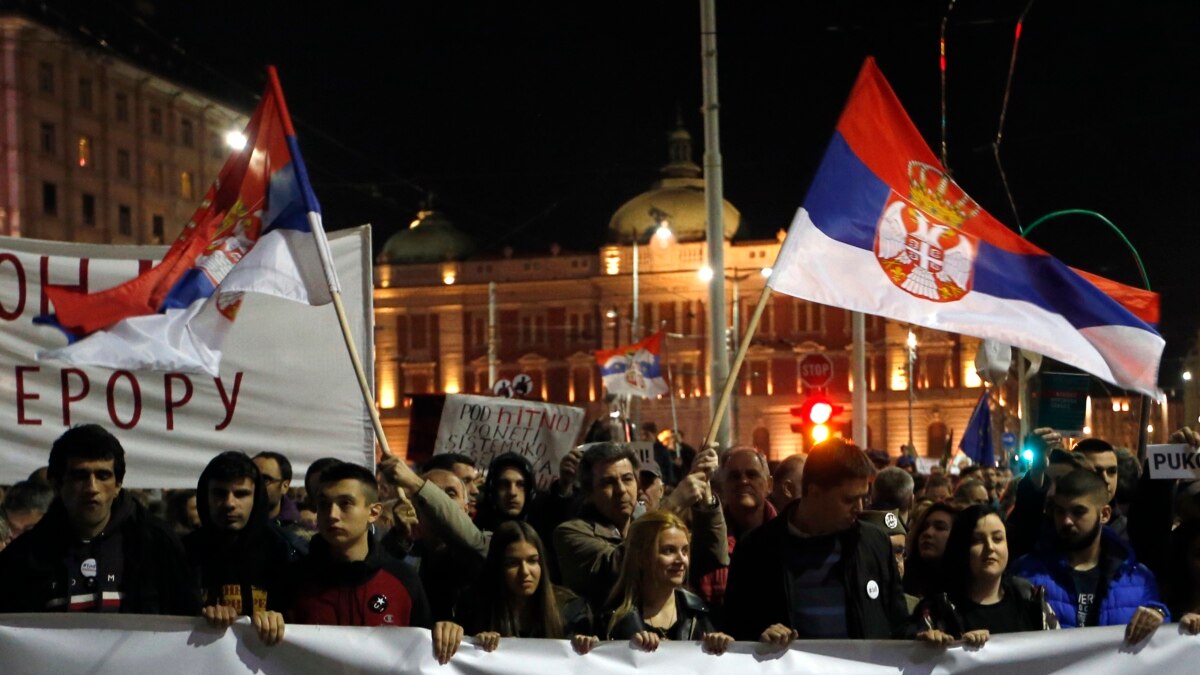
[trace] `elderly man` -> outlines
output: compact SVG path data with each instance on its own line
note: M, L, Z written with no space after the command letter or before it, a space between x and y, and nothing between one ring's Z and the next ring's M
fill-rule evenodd
M754 448L742 447L733 449L722 457L717 475L717 482L728 529L728 553L732 556L739 538L777 516L777 511L768 499L773 485L766 458ZM697 585L698 592L710 605L718 607L723 604L728 576L728 567L720 567L700 579Z

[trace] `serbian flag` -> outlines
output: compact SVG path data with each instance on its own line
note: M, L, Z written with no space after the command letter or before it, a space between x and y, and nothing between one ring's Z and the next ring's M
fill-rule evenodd
M58 326L68 337L68 346L40 354L40 358L120 369L148 369L218 374L222 341L231 327L246 292L263 293L313 305L328 304L339 287L321 221L319 206L311 189L276 73L271 67L267 88L245 131L247 144L227 160L199 207L159 264L127 282L101 292L85 293L70 287L52 286L47 289L55 313L34 321Z
M636 343L609 350L598 350L594 352L607 392L614 395L631 395L646 398L653 398L667 393L671 390L663 376L661 357L661 347L663 335L661 331Z
M1155 329L1089 280L1021 237L985 212L947 175L906 114L872 59L866 60L804 203L795 216L768 283L774 290L811 301L941 330L991 339L1049 356L1124 388L1158 397L1157 374L1165 342ZM1157 311L1138 312L1150 319ZM1121 286L1107 281L1109 292Z

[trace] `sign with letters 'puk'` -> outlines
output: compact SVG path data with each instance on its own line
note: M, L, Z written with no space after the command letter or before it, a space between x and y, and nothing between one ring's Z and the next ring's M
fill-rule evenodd
M1187 444L1160 444L1147 446L1147 456L1151 479L1195 479L1200 478L1200 453Z
M446 396L433 454L460 453L474 458L481 467L486 467L496 456L509 452L520 454L531 462L539 488L545 488L557 476L560 460L573 449L583 427L584 409L533 401L462 394Z

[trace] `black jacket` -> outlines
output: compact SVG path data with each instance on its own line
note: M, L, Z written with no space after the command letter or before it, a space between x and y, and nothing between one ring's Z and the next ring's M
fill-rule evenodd
M255 609L281 611L287 606L288 579L292 563L299 559L299 552L270 521L265 487L260 476L256 481L253 507L248 522L239 532L222 531L212 523L208 501L211 463L199 477L197 493L197 506L202 526L184 537L183 542L187 556L198 576L203 605L225 604L237 608L243 615L252 616Z
M714 631L709 608L699 596L683 588L676 588L675 596L677 619L674 625L666 631L665 637L670 640L681 641L693 641L702 639L704 634ZM623 640L630 639L637 633L647 630L639 607L634 606L631 611L624 615L609 629L613 612L611 608L602 615L600 627L606 632L606 638L610 640Z
M779 516L740 539L732 559L722 618L723 630L739 640L757 640L764 629L774 624L782 624L799 630L804 635L803 626L797 626L792 614L793 603L789 575L780 553L789 543L788 521L801 501L796 500ZM857 523L837 535L841 544L848 636L857 639L883 639L900 638L906 635L908 614L900 577L887 534L875 525Z
M98 541L115 532L120 532L123 561L121 592L121 613L196 616L200 613L199 595L178 537L168 525L150 516L142 506L122 491L113 501L110 526L92 541ZM45 612L50 601L64 594L56 589L64 586L68 578L66 563L72 536L65 509L59 500L55 499L45 517L30 531L18 538L0 553L0 613L17 612Z
M1036 631L1057 629L1059 625L1056 615L1045 599L1045 587L1035 586L1023 578L1006 575L1000 580L1005 597L1016 598L1022 619L1021 631ZM919 603L911 618L913 634L932 629L940 630L960 639L965 631L963 619L958 608L946 593L936 593ZM995 629L988 627L989 631L995 633Z

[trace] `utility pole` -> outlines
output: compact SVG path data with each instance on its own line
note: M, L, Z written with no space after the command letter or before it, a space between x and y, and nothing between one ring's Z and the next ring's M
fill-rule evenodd
M724 278L723 177L720 149L715 0L700 0L702 51L703 103L705 138L704 169L707 222L707 263L717 281ZM710 412L719 427L715 439L722 451L729 450L731 443L728 409L722 410L716 392L723 390L729 375L729 361L726 343L726 311L724 283L709 283L709 306Z

